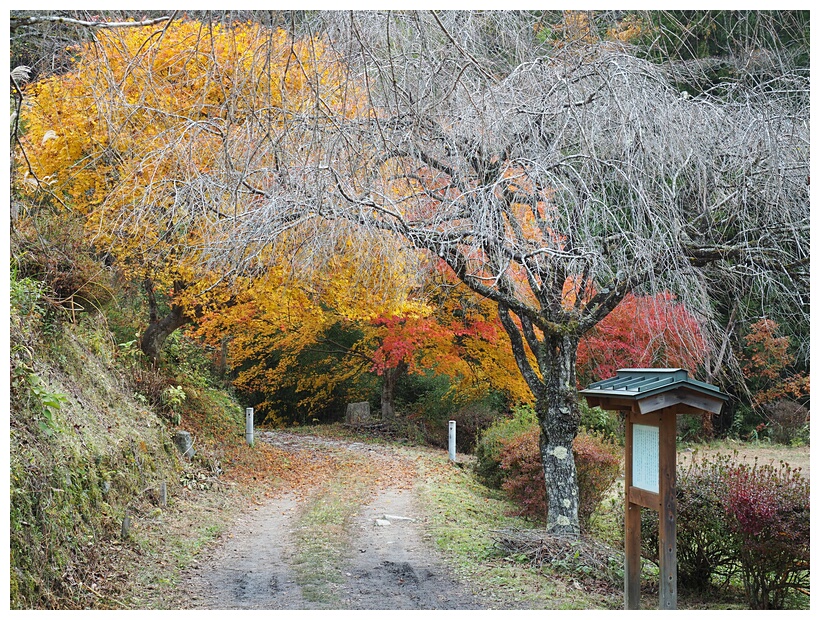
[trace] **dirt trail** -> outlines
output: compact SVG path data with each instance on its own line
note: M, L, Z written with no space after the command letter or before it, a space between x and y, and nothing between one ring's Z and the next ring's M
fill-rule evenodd
M411 492L391 489L381 493L372 503L362 509L354 525L357 536L350 548L351 556L346 572L347 580L343 587L342 601L348 609L481 609L480 602L451 577L432 552L424 531L424 518L417 509Z
M222 537L222 542L211 551L206 561L191 569L180 586L188 593L192 609L298 609L307 608L290 570L283 557L291 524L296 515L297 503L292 497L283 496L237 520Z
M481 609L483 604L466 587L453 578L434 550L425 530L426 521L410 489L389 484L380 488L368 504L360 506L349 527L348 545L339 569L343 578L334 587L340 609ZM305 600L288 561L295 556L293 532L297 526L306 495L282 495L257 508L228 527L215 547L193 568L183 575L179 593L191 609L304 609L327 608ZM291 451L316 450L334 450L344 458L345 451L356 453L366 452L373 458L387 459L393 456L389 448L356 442L310 437L284 432L265 432L258 438Z

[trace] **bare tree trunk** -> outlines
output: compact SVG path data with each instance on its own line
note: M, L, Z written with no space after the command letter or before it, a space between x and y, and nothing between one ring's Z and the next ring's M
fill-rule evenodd
M383 380L381 394L381 413L383 422L393 422L396 418L394 405L396 384L398 380L407 370L407 364L402 360L395 368L385 368L383 375Z
M514 322L506 305L499 303L499 318L510 339L512 350L518 366L536 399L536 412L540 429L539 445L547 495L547 527L551 534L576 538L581 534L578 515L579 499L576 470L572 445L580 424L580 412L577 399L576 376L576 361L579 336L569 330L540 337L526 318L519 316L520 327ZM538 372L532 367L527 349L533 353L538 366Z
M575 379L575 362L578 338L573 336L554 336L547 339L550 354L541 368L546 388L546 398L537 399L536 410L541 431L540 440L540 451L545 477L548 505L547 526L550 533L555 535L577 537L580 533L578 514L579 498L576 469L572 445L579 428L580 420Z
M143 353L154 362L158 360L161 349L167 338L177 329L190 322L190 318L186 314L181 306L172 305L169 313L160 319L158 312L158 306L153 288L153 283L147 278L144 285L149 305L149 323L141 338L140 346ZM181 284L175 283L174 290L181 290Z
M220 351L217 365L220 376L224 378L227 374L228 370L228 350L229 338L226 336L222 338L221 343Z
M167 338L177 329L190 322L190 320L184 313L181 307L177 306L173 306L171 312L158 321L149 324L142 336L141 343L141 349L145 355L155 362L158 358L162 347Z

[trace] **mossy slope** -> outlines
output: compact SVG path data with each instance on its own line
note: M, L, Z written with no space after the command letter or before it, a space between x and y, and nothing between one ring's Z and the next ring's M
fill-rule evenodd
M196 465L181 459L171 439L176 429L166 418L137 401L118 365L116 345L98 317L86 316L77 323L54 324L51 329L31 329L25 323L28 317L16 316L12 307L12 329L10 412L10 603L11 609L63 609L118 607L117 596L128 576L121 569L122 559L131 557L140 544L123 535L123 522L127 515L132 523L159 510L161 482L173 496L185 471ZM219 403L209 415L223 415L222 426L238 427L235 403Z

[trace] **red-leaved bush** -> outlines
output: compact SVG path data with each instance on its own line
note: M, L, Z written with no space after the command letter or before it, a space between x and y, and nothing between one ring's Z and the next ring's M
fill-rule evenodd
M593 514L618 476L621 470L622 449L613 441L596 434L588 433L582 430L576 437L573 444L579 490L579 515L582 525L587 526Z
M535 426L502 440L500 455L500 465L503 475L502 488L512 500L521 506L523 515L535 518L545 518L547 513L546 489L539 449L539 428Z
M546 486L539 448L539 428L532 427L502 441L501 468L505 473L502 487L508 496L522 507L522 515L545 520L547 513ZM573 445L579 491L579 520L582 527L587 527L593 513L616 478L620 470L620 448L612 442L582 430L575 439Z
M795 591L807 593L809 586L809 565L810 519L809 482L783 462L777 466L739 462L726 454L694 460L691 465L679 472L677 484L677 537L678 582L683 590L704 591L711 587L714 577L724 583L734 575L739 575L743 583L748 605L754 609L778 609L784 607L789 593ZM646 511L642 517L642 552L645 558L658 563L658 517L655 511Z
M739 463L726 468L723 504L728 528L731 533L732 545L739 561L740 570L750 607L757 609L782 609L786 594L793 589L808 591L810 555L810 497L808 481L783 462L780 466Z

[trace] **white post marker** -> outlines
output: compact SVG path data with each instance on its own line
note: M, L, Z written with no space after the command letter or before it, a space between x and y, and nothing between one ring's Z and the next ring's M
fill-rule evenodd
M451 420L449 423L449 459L454 462L456 461L456 422Z
M246 441L248 445L253 445L253 408L246 408L246 428L245 435Z

